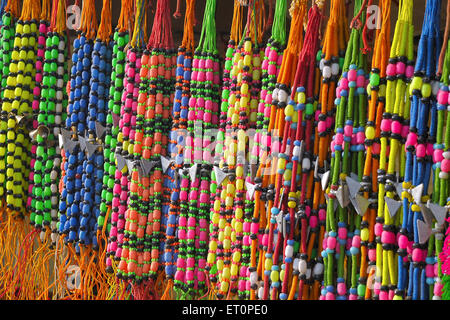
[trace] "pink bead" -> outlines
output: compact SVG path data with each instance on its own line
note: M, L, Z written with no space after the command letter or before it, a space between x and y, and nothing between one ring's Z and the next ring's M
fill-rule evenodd
M396 66L393 64L388 64L386 72L387 76L395 76L396 74Z
M354 81L358 80L357 79L357 71L355 69L351 69L348 71L348 75L347 78L349 82Z
M309 224L310 228L316 228L318 225L318 220L317 216L310 216L309 220Z
M178 238L182 240L188 239L186 237L186 230L184 229L178 229Z
M343 89L341 87L337 87L336 90L336 96L337 98L341 98L341 94L340 94Z
M397 75L400 74L404 74L405 72L405 63L404 63L400 61L396 63L396 69Z
M409 126L405 125L401 127L403 128L402 129L401 136L406 139L409 132Z
M117 246L118 248L117 242L111 242L111 246L110 247L111 251L117 251Z
M353 237L352 240L352 247L359 248L360 248L361 239L360 236L357 235Z
M420 158L421 158L425 157L426 153L426 149L424 144L418 144L416 147L416 156Z
M278 60L276 59L278 58L277 55L278 55L276 51L275 50L271 50L269 56L269 60L273 62Z
M354 294L350 294L349 296L349 300L354 301L356 301L358 297L358 295Z
M262 241L261 242L263 246L267 246L268 244L268 235L266 234L264 234L262 238Z
M344 130L344 135L347 137L351 137L353 133L353 127L350 125L345 125Z
M281 66L283 59L283 55L281 54L279 54L277 58L277 66ZM279 70L279 67L278 68Z
M259 224L257 223L252 222L251 225L251 233L256 234L258 233L259 229Z
M194 271L192 270L187 270L186 272L185 279L186 277L186 281L190 281L194 280Z
M309 217L311 213L311 208L312 207L308 206L305 208L305 212L308 218L309 218Z
M347 78L343 78L339 81L340 83L339 89L340 87L341 89L342 90L348 90L349 87L348 86L349 80Z
M336 246L336 238L334 237L328 237L327 242L327 248L332 249L334 249Z
M370 261L375 261L376 259L376 249L369 249L368 252L368 257Z
M380 153L381 147L380 143L374 143L372 147L372 153L376 155Z
M338 235L339 239L346 239L347 237L347 229L345 228L339 228L338 231Z
M377 295L380 293L381 283L379 282L375 282L374 285L374 293Z
M327 249L327 241L328 237L326 236L325 236L322 243L322 249L325 250Z
M410 65L406 67L406 69L405 74L407 78L412 78L414 74L414 66L410 66Z
M346 288L345 283L338 283L337 286L337 291L338 295L342 295L341 296L346 294Z
M400 235L398 239L398 242L399 248L404 249L406 249L408 245L409 241L407 237L404 235Z
M377 236L381 236L381 235L383 231L383 225L380 223L376 223L375 226L375 235Z
M390 131L391 129L391 122L393 122L389 119L384 119L381 121L381 125L380 127L382 131Z
M417 248L414 248L412 252L412 258L413 262L418 262L422 261L422 250Z
M446 105L448 102L448 91L439 90L437 97L437 101L439 104Z
M445 172L450 172L450 160L448 159L443 159L441 163L441 170Z
M405 146L406 147L411 145L414 146L417 144L417 134L413 132L410 132L408 135L407 140Z
M267 62L270 62L266 59L264 60L263 60L262 64L262 68L263 70L267 70L268 68L269 63Z
M361 76L358 76L356 81L357 87L364 87L365 81L366 80L364 76L363 75L359 75Z
M427 143L426 148L426 155L428 156L432 156L434 151L433 144L429 143Z
M383 231L381 237L381 239L382 243L391 244L395 243L395 234L393 232Z
M434 288L434 295L439 296L439 297L443 295L442 294L443 284L441 283L435 283Z
M400 134L402 130L402 124L398 121L392 121L391 126L391 131L396 134Z
M426 277L433 278L434 278L435 274L434 273L434 265L427 265L426 268Z
M318 131L319 133L324 132L325 132L327 128L326 129L326 125L325 121L319 121L318 124Z
M363 144L365 140L365 136L364 132L358 132L356 135L356 143L359 144Z
M388 300L388 292L386 291L380 291L379 295L379 299L382 300Z
M251 244L251 240L249 236L247 235L246 234L243 238L243 245L246 246L250 246Z
M334 293L330 292L327 292L325 298L327 300L335 300L335 296Z
M326 218L326 210L324 209L320 209L318 213L318 216L320 221L324 221Z
M208 239L208 235L206 231L200 231L199 240L200 241L206 242Z
M276 75L276 71L277 71L276 65L272 64L269 64L268 69L268 74L271 75Z
M238 290L243 291L245 291L246 283L244 280L240 280L238 284Z
M187 239L191 240L195 239L195 235L196 233L194 229L189 229L187 232Z
M206 60L205 61L205 68L208 69L213 69L213 60L209 59L208 59Z

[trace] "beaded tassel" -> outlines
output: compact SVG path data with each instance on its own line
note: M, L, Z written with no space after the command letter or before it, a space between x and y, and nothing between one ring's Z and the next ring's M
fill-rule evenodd
M325 192L328 198L327 207L327 232L324 237L322 256L324 260L325 267L324 284L321 291L320 299L333 300L347 300L349 292L353 299L356 292L356 275L358 264L357 260L360 249L360 227L361 217L366 213L368 201L356 192L350 195L349 177L351 173L356 174L353 179L357 184L362 176L362 169L365 116L365 89L366 85L365 56L360 50L362 30L356 29L352 23L352 28L344 62L342 76L338 84L336 104L337 106L335 135L331 144L331 183ZM359 15L364 9L360 1L355 4L355 15ZM346 269L348 273L345 280L343 264L346 259L350 267ZM347 206L351 201L356 213ZM351 294L347 288L352 288Z
M97 223L100 226L107 222L108 234L107 257L106 262L107 268L106 272L114 272L113 265L113 261L120 261L121 251L119 247L123 241L124 228L122 207L120 198L121 190L120 178L116 182L116 175L122 175L117 171L116 158L115 154L118 143L119 123L121 108L121 101L125 80L125 47L129 42L129 17L131 14L131 2L127 0L122 0L121 12L117 28L113 36L112 64L111 81L109 92L108 110L106 118L106 127L104 143L104 160L105 158L102 198L102 202L100 206L100 216ZM105 221L108 210L110 210L110 223Z

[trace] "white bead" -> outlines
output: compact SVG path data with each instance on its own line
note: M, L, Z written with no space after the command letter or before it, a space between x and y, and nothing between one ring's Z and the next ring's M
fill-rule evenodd
M337 63L333 63L331 66L331 71L332 75L338 75L339 73L339 64Z
M64 83L63 79L57 79L57 80L56 84L58 88L63 88L64 84Z
M432 94L435 96L437 96L439 89L440 86L438 81L432 81L431 85L432 87Z
M444 234L442 233L439 233L435 234L436 241L437 240L439 241L444 239Z
M311 166L309 158L303 158L302 163L302 169L309 170Z
M57 91L56 94L56 99L58 100L62 100L63 99L63 95L62 91Z
M60 115L55 115L55 123L57 124L61 124L62 119Z
M439 178L442 179L448 179L448 173L442 171L440 172L439 173Z
M58 45L58 49L61 51L65 49L65 41L60 41Z
M58 112L62 112L63 107L62 104L63 103L56 103L55 107L55 111Z
M278 92L281 91L277 88L275 88L272 93L272 100L276 100L278 97Z
M60 66L57 69L57 74L60 75L64 75L64 68ZM62 79L58 79L57 82L57 86L58 88L62 88L63 87L62 82L63 84L63 80Z
M50 226L50 227L52 230L56 229L57 222L56 221L51 221Z
M64 63L65 59L63 54L59 53L61 54L58 54L58 62L60 63Z
M322 71L324 67L324 59L321 59L319 63L319 69Z
M293 156L300 157L301 150L299 146L295 146L293 150Z
M441 300L441 297L434 295L432 299L433 300Z
M311 268L308 268L306 272L306 277L308 280L311 276Z
M256 284L258 279L258 275L256 271L252 272L250 274L250 280L251 284Z
M448 151L444 151L446 152L442 152L444 153L442 154L445 159L450 159L450 152Z
M326 79L331 77L331 67L329 66L324 66L323 71L322 69L322 74L325 79L326 77Z
M58 234L56 233L52 233L51 235L51 239L54 244L57 240Z
M58 167L56 168L60 167L61 163L61 158L59 157L55 157L54 160L54 167ZM59 148L59 153L60 151L60 149L58 145L56 148L57 152Z
M278 101L281 102L287 102L288 96L287 92L283 90L279 90L278 93Z
M313 274L315 275L319 275L323 274L324 269L324 265L322 263L319 263L315 264L315 265L313 269Z
M285 257L290 258L293 256L293 246L288 245L287 247L286 245L285 252Z
M264 288L262 287L261 286L258 290L258 297L261 301L263 298Z
M54 170L52 170L50 174L51 181L52 180L56 180L57 176L57 172Z
M42 243L44 241L45 237L45 231L41 231L39 236Z
M51 217L57 217L58 215L58 210L56 209L52 209L51 212ZM54 221L55 223L56 226L56 221Z
M298 270L298 264L300 259L296 258L295 257L293 264L293 268L294 270Z
M306 274L307 268L307 264L306 260L302 259L301 259L298 264L298 269L301 275L302 274Z

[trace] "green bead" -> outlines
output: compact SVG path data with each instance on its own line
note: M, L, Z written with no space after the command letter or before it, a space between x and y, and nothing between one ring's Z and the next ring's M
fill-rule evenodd
M308 115L312 115L314 112L314 105L312 103L308 103L306 104L305 113Z
M365 296L366 286L362 284L359 284L357 287L357 292L358 296Z
M111 192L107 192L106 200L109 202L111 202L113 198L113 193Z
M102 227L103 226L105 221L105 217L101 215L98 217L97 223L99 227Z
M41 215L37 215L35 219L36 226L37 225L42 225L43 220L43 216ZM37 210L43 210L41 209L43 208L39 209Z
M370 76L370 85L374 87L379 85L380 79L380 77L378 73L371 73Z
M31 222L35 222L36 214L35 212L31 212L30 216L30 220Z

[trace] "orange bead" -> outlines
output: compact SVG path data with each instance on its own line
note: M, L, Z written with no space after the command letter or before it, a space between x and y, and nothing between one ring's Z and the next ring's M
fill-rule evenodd
M146 78L148 73L148 68L144 68L144 67L140 69L140 77L142 78Z
M160 54L156 57L158 57L158 64L164 64L165 62L165 58L163 54Z
M156 101L160 102L162 101L164 97L162 93L158 92L156 95Z
M145 137L144 140L143 145L149 147L153 144L153 140L152 137Z
M148 119L154 119L155 112L154 108L151 108L147 110L145 116Z
M169 70L165 70L165 74L164 77L167 81L168 80L171 78L172 74L172 70L170 68Z
M150 261L151 257L151 253L148 251L144 251L143 256L143 260L147 262Z
M137 251L133 250L130 250L129 257L130 260L134 260L137 261Z
M161 218L161 211L159 210L155 210L157 209L153 210L153 219L158 220Z
M130 225L129 231L133 233L136 233L138 226L136 222L131 222Z
M142 150L142 145L140 144L135 144L133 148L133 152L136 154L141 154Z
M163 102L163 106L168 107L170 104L170 98L168 97L164 97Z
M148 149L143 149L142 153L142 157L145 159L149 159L151 156L151 151Z
M137 183L131 182L130 185L130 192L135 193L137 193L138 185Z
M144 264L143 268L143 272L144 274L148 274L150 270L150 264Z
M137 266L135 262L131 261L128 264L128 273L135 273L136 269Z
M141 65L147 65L149 61L149 56L147 54L143 54L141 57Z
M165 70L164 66L158 66L158 76L164 77L165 75Z
M138 222L139 226L145 226L147 222L147 216L143 215L140 215L138 219Z
M163 108L162 104L156 104L155 107L155 114L162 115L163 111Z
M158 271L158 262L152 262L151 265L150 270L155 273Z
M137 238L141 239L144 238L145 230L144 228L138 228L137 233L136 231Z
M158 74L158 69L156 68L151 68L150 71L150 78L157 78Z
M138 214L136 210L128 210L128 219L135 221L138 219Z
M145 115L146 106L145 105L145 98L143 102L138 104L137 110L137 114L140 115Z
M148 188L150 181L151 180L147 177L142 177L141 182L144 188ZM145 193L145 190L144 191Z
M158 64L158 56L152 55L150 59L150 62L152 66L154 66Z
M152 249L151 254L151 258L154 259L158 259L159 257L159 250L157 249Z
M162 172L160 170L156 170L154 173L154 178L157 179L161 179L162 177Z
M138 171L132 171L132 180L137 181L138 181L139 177L139 175Z
M127 259L129 255L129 249L127 248L123 248L122 251L121 256L122 258Z
M155 144L153 150L153 154L161 154L162 147L161 144Z
M146 229L146 233L145 231L146 235L147 235L151 236L153 231L153 229L151 225L147 225Z
M161 141L162 135L162 133L160 132L155 132L154 135L154 140L157 141Z
M119 270L120 270L125 273L129 272L127 270L127 264L125 260L121 260L119 263L119 267L118 265Z

